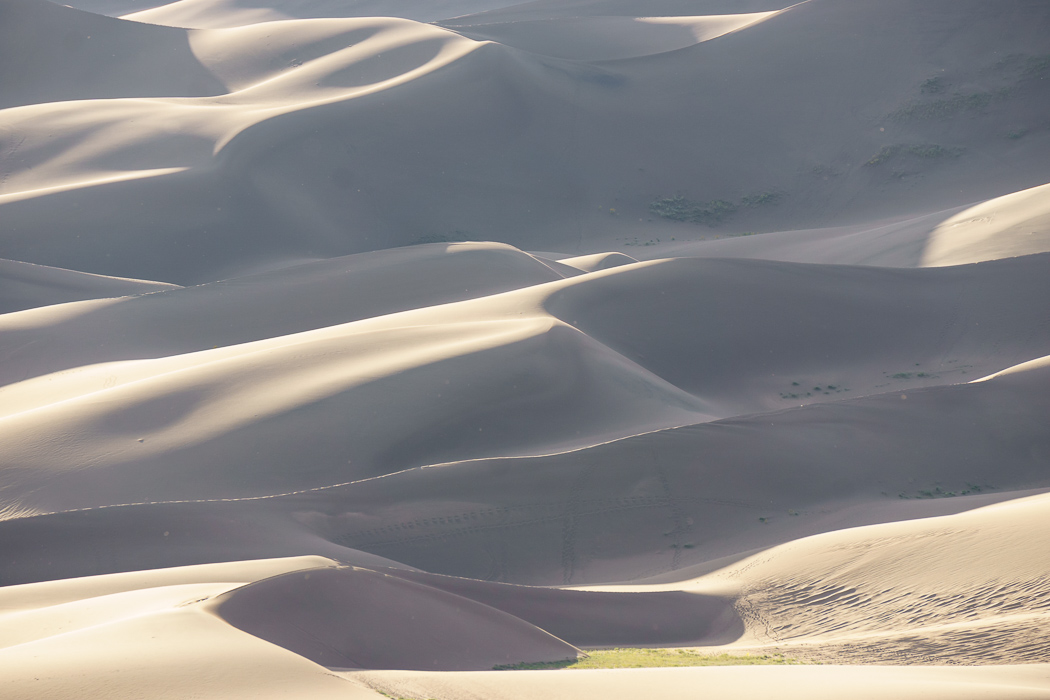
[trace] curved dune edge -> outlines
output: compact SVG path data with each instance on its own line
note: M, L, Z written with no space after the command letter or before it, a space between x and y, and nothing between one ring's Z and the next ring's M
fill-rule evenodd
M477 40L490 40L532 53L579 61L611 61L645 57L682 49L742 30L771 18L781 11L726 15L649 17L594 16L511 22L507 24L467 24L455 21L446 24L456 32Z
M86 300L144 294L179 289L178 285L142 280L106 276L9 260L0 260L0 316L29 309Z
M502 611L424 584L365 569L351 568L321 568L272 577L218 596L209 606L218 616L240 629L328 667L381 669L388 668L453 671L486 669L525 658L553 661L576 658L579 650L544 631Z
M1005 195L970 207L939 224L930 234L922 258L922 266L944 266L965 264L1050 251L1050 184Z

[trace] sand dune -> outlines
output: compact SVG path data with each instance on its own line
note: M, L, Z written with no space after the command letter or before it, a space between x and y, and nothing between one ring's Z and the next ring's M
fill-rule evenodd
M175 285L148 281L109 277L0 259L0 315L32 308L85 300L145 294L176 289Z
M636 238L706 237L707 229L654 221L648 206L659 196L735 201L769 192L781 194L775 205L744 208L731 223L735 231L806 227L939 211L1045 183L1042 82L1024 66L1047 52L1038 7L1019 0L1003 12L985 13L983 4L914 5L914 0L895 0L891 7L822 0L804 3L732 34L672 52L600 66L544 57L407 20L317 19L182 34L198 64L219 77L232 95L170 99L107 100L5 109L6 143L19 144L0 194L3 219L0 256L48 265L186 284L218 280L254 263L284 258L339 256L461 231L472 238L501 240L521 247L583 254L615 249ZM1008 94L1016 97L942 118L892 117L947 98L964 87L979 95ZM944 64L955 65L943 98L924 96L919 87ZM952 26L943 43L927 43L923 28L947 16L980 18ZM997 41L1022 57L1018 65L995 70ZM433 185L418 197L404 183L409 170ZM78 146L52 158L56 128ZM112 19L129 35L162 30ZM411 153L410 165L391 162L389 153ZM871 39L861 43L842 38L862 29ZM147 247L136 233L143 225L152 233ZM137 213L134 222L118 214L131 205ZM915 17L902 34L897 16ZM888 155L875 166L866 165L885 149ZM248 88L238 79L265 81Z
M178 294L135 296L113 302L61 306L0 318L0 353L6 360L0 368L0 383L8 383L61 370L113 361L162 357L259 340L462 299L480 297L563 278L548 265L510 247L498 244L459 243L424 245L299 264L204 285L178 289ZM157 290L175 290L174 286L133 287L109 287L107 296ZM16 270L48 270L20 263ZM82 274L87 280L111 280Z
M932 233L923 256L923 264L931 266L955 265L1047 251L1050 247L1050 185L1044 185L988 201L965 210L941 223Z
M328 667L382 669L483 670L500 663L514 663L517 659L558 660L577 657L578 650L553 636L506 613L432 587L364 569L341 569L321 568L275 576L217 597L211 606L217 615L236 627ZM449 637L458 639L456 644L448 644Z
M1050 5L1032 0L806 0L174 0L0 1L0 698L546 698L1049 698L1050 302ZM586 647L674 646L704 653L781 654L798 666L493 672L493 665L573 659Z
M143 97L191 97L222 94L223 86L193 55L184 30L132 24L40 0L5 0L0 12L0 80L4 86L0 101L0 109L43 103L100 98ZM0 134L9 151L0 151L7 158L38 160L26 154L25 137L5 113ZM76 142L52 130L52 135L59 140L51 144L51 154ZM5 163L4 173L9 175L11 166Z
M649 254L642 250L636 257L693 256L756 258L797 262L867 265L886 267L920 267L964 264L1047 252L1050 248L1047 238L1048 226L1045 213L1050 203L1050 185L1043 185L965 207L889 221L810 230L786 231L761 236L728 237L717 240L671 244Z
M659 687L662 697L685 700L696 697L698 687L713 697L759 700L774 696L788 700L836 700L844 695L864 700L879 700L890 697L905 700L1040 700L1047 697L1048 666L988 668L797 667L634 669L564 673L541 671L464 673L451 675L414 672L381 672L347 675L388 693L439 700L458 698L505 700L537 700L545 698L626 700L644 696Z
M687 17L620 17L616 16L569 18L499 23L466 24L464 19L449 24L458 32L477 40L490 40L539 54L580 61L601 61L634 58L678 50L740 30L767 19L775 13L764 12L732 15L711 15Z
M518 4L517 0L235 0L178 0L136 12L131 0L115 0L116 4L106 10L106 14L119 14L131 20L153 24L198 28L217 28L242 26L255 23L304 18L383 17L397 17L427 22L485 11ZM79 6L90 9L87 4L107 0L76 0Z

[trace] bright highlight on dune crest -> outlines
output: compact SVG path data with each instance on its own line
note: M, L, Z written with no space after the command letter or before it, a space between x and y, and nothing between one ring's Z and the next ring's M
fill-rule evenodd
M1033 700L1050 697L1050 4L1020 0L533 0L0 0L0 698L396 698L413 700L692 699Z

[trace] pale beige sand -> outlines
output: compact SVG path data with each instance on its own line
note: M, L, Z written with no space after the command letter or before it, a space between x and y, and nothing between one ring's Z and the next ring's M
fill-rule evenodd
M380 696L344 680L297 655L234 629L196 603L256 579L306 567L326 564L322 558L301 558L281 561L247 562L55 582L0 589L0 690L5 698L19 699L59 697L102 698L258 698L300 696L327 698L372 698Z
M923 256L922 264L932 266L955 265L1028 254L1050 250L1050 185L1043 185L988 201L967 209L941 223L932 232Z
M0 698L485 698L1050 698L1050 431L1050 184L1050 5L1029 0L813 0L791 5L773 0L182 0L73 0L78 10L39 0L0 0L0 587ZM573 658L582 648L644 645L789 656L818 666L494 673L493 664ZM651 203L675 195L737 210L696 224L661 219Z
M559 262L565 265L570 265L586 272L591 272L633 263L638 260L625 254L607 252L585 256L569 257L560 259Z
M992 668L967 668L949 667L927 668L847 667L766 667L634 669L562 672L554 671L532 671L443 674L416 672L372 672L343 674L385 692L408 698L432 698L436 700L629 700L655 696L671 699L719 698L749 700L780 698L787 700L838 700L845 697L867 700L901 699L906 700L1039 700L1050 697L1050 667L1042 665Z

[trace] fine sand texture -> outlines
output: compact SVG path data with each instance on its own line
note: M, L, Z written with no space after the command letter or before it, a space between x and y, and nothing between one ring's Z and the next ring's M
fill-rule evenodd
M301 0L0 0L0 699L311 698L442 700L675 699L1050 700L1050 5L1040 0ZM635 647L702 655L777 659L778 666L563 669L592 650ZM495 670L542 662L545 670Z

